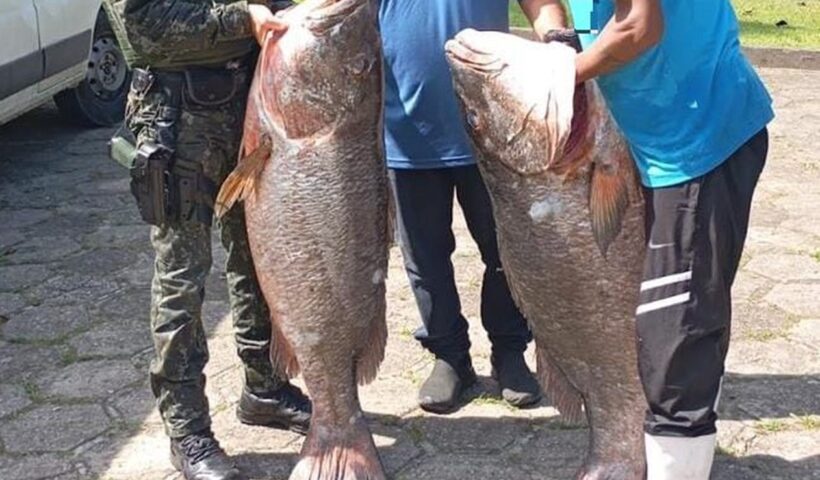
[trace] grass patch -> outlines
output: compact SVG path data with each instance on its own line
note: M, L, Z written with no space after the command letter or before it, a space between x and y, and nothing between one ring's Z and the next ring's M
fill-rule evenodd
M403 325L399 330L399 334L402 338L409 339L413 338L413 330L407 326Z
M791 417L794 418L801 427L806 430L820 430L820 415L813 415L809 414L805 415L799 415L791 414Z
M768 342L784 336L783 332L771 330L758 330L748 334L748 338L755 341L760 342Z
M741 27L741 41L744 45L812 49L820 49L820 0L732 0ZM511 26L528 28L529 24L519 7L517 1L512 1L510 7Z
M61 365L65 367L74 363L78 362L80 359L79 355L75 348L71 347L62 352L60 360Z
M734 457L738 456L736 451L730 447L724 447L720 445L716 445L715 450L715 454L719 456L730 457Z
M820 48L820 0L732 0L741 26L741 39L744 44L796 48Z
M424 379L421 376L417 371L413 370L408 370L402 375L406 378L416 387L420 386Z
M38 386L31 382L26 382L22 385L26 394L32 402L37 403L43 400L43 395Z
M511 410L513 408L502 399L498 397L493 396L486 393L482 393L471 401L471 403L480 406L488 405L493 406L499 406L504 407Z
M415 424L411 424L408 428L408 434L411 440L418 447L423 441L425 436L423 431L419 426Z
M519 27L526 28L530 25L526 17L523 13L518 4L518 2L514 0L510 2L510 24L515 27Z
M789 425L785 420L779 419L771 419L769 420L764 420L756 422L754 427L757 432L765 434L781 432L787 430Z
M809 255L815 260L815 261L820 262L820 250L815 250L814 252Z
M577 423L570 423L565 421L562 417L559 417L554 419L550 419L543 423L543 428L548 430L561 431L565 431L582 430L588 428L588 424L583 420Z

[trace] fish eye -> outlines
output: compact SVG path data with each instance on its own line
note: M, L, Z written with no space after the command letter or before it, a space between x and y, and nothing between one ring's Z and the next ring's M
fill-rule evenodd
M480 125L480 119L478 114L473 110L469 110L466 115L466 119L469 126L474 129L478 129Z
M370 70L371 65L367 58L360 56L353 61L349 68L351 72L355 75L361 75Z

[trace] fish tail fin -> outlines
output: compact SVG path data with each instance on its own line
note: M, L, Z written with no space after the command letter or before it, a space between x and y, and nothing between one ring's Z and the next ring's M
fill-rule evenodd
M258 180L265 168L271 153L271 147L269 139L263 137L261 144L252 152L240 160L235 168L224 182L220 190L215 203L215 214L220 218L237 203L246 199L255 193ZM239 150L243 151L244 147Z
M345 422L341 430L325 431L321 434L312 424L302 449L300 458L288 480L385 480L386 476L370 432L363 418L359 415L350 422Z
M373 381L377 375L379 367L384 358L387 338L387 325L385 319L382 317L373 322L370 327L367 343L364 344L364 353L357 358L356 371L358 385L366 385Z
M537 378L553 404L562 415L562 420L568 424L579 424L584 420L583 410L583 398L580 393L570 382L564 373L552 360L547 350L540 346L536 346Z

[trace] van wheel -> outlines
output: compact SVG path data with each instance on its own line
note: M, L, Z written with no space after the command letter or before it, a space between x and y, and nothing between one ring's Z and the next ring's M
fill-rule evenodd
M124 57L104 12L100 11L96 23L92 46L87 66L86 77L77 87L58 93L54 98L56 104L61 113L72 122L90 126L108 127L119 124L123 119L128 88L130 81L130 73Z

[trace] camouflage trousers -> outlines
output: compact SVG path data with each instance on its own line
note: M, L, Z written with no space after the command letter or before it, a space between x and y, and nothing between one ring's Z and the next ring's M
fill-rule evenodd
M154 275L152 283L150 319L156 354L150 367L150 381L168 436L178 438L210 427L209 405L205 393L205 377L203 370L209 358L207 341L201 315L206 281L212 265L211 227L193 219L189 221L172 221L151 229L151 241L156 254ZM244 213L241 206L231 210L218 223L222 243L227 253L226 272L230 305L238 354L244 366L245 384L252 393L261 394L275 390L285 381L276 377L269 358L271 335L270 317L256 278L245 227ZM235 166L241 137L246 91L236 91L233 98L217 105L196 103L183 89L175 159L199 163L205 176L219 186ZM129 99L127 123L139 140L149 136L153 101L162 102L161 97L146 96L138 98L132 95Z

